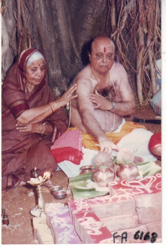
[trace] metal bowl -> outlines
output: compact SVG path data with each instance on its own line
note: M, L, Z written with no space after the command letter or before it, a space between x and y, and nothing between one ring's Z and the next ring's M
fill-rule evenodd
M55 192L63 189L63 187L61 186L53 186L53 188L52 186L50 190L51 194Z
M59 191L52 192L52 195L57 199L62 199L66 198L67 194L66 190L57 190Z
M79 173L82 174L88 173L92 172L92 165L85 165L87 166L82 166L80 169L81 172Z

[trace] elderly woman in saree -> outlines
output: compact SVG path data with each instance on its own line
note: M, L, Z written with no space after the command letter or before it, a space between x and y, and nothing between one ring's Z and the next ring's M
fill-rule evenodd
M57 164L50 151L50 146L68 127L68 119L64 107L69 101L76 97L75 92L77 86L73 86L58 99L57 100L49 87L46 79L47 69L47 63L45 58L39 50L31 48L22 52L16 64L12 67L3 83L2 92L2 190L22 185L31 179L31 171L36 167L40 176L45 180L48 180L57 168Z

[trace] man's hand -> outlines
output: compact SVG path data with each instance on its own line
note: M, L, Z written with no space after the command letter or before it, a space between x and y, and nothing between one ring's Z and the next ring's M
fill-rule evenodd
M94 105L95 103L94 108L96 109L107 110L111 110L112 108L112 103L108 100L99 94L97 90L95 90L95 94L91 94L90 93L89 98Z
M112 152L112 150L117 150L118 152L118 148L117 145L114 144L114 143L107 139L101 139L103 140L99 140L99 144L101 151L103 151L107 152L111 154Z

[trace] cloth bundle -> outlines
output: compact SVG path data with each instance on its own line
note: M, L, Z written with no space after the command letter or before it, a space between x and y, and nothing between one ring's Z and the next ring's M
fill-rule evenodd
M161 90L160 90L156 92L151 101L151 105L153 109L156 114L161 116Z
M156 156L157 159L161 160L161 132L160 132L153 134L150 139L149 142L149 146L148 146L151 153L155 156Z
M51 147L51 152L54 158L56 159L57 163L59 163L65 160L67 160L79 165L82 159L83 159L82 144L82 138L81 131L77 129L73 129L75 130L70 130L66 131L62 136L57 139Z

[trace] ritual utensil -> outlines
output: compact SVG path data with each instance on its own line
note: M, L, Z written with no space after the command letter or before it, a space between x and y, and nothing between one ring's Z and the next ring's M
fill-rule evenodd
M81 172L79 173L82 174L88 173L92 172L92 165L85 165L87 166L82 166L80 169Z
M61 190L53 192L52 191L52 195L57 199L62 199L66 198L67 194L66 190Z
M61 186L52 186L50 190L50 192L51 194L55 192L63 189L63 187Z
M133 118L133 122L146 123L159 124L161 124L161 119L144 119L136 118L137 117Z
M64 199L67 195L67 191L62 188L64 187L60 186L52 186L51 190L50 188L50 193L55 197L53 198L60 199Z
M44 214L45 205L42 193L41 185L43 182L39 177L38 168L37 170L36 166L32 172L32 176L36 178L38 182L36 182L30 181L29 183L34 186L36 186L37 193L38 199L38 205L40 212L41 210L40 216L43 212Z
M113 181L115 177L115 173L114 172L110 167L104 166L99 166L101 167L97 167L93 172L93 176L92 176L94 181L99 185L97 186L103 187L107 187L111 181Z
M117 177L121 178L119 179L122 180L131 180L129 181L136 179L139 174L138 171L138 166L137 168L136 164L132 163L134 164L130 163L132 164L125 164L127 165L121 164L117 166L119 166L116 172Z
M8 227L9 223L9 220L8 215L5 214L5 210L6 209L2 208L2 223L3 225L7 225Z

